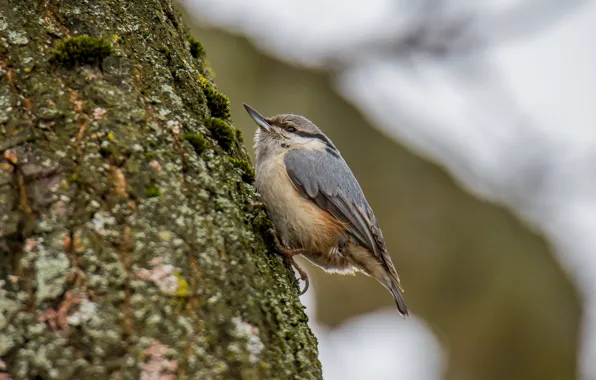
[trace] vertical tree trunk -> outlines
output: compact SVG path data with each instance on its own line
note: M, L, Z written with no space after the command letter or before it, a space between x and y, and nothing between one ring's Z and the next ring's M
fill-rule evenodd
M77 379L185 379L261 379L322 378L315 340L309 329L292 274L272 252L267 220L251 184L253 174L239 133L231 124L227 98L215 89L199 43L189 38L170 1L0 0L0 378Z

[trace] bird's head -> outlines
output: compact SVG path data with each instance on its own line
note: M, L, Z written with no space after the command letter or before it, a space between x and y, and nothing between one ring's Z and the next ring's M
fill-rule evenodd
M245 104L244 106L251 117L256 123L258 128L255 134L255 147L257 154L265 152L279 152L290 149L327 150L338 151L331 141L313 122L302 116L291 114L281 114L270 117L264 117L251 107Z

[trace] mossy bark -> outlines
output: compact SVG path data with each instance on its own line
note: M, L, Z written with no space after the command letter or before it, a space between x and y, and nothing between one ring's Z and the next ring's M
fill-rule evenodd
M204 62L202 47L188 36L170 1L60 1L0 0L0 378L83 379L189 378L198 379L321 379L315 339L309 329L293 275L273 253L268 222L252 185L252 170L237 131L231 125L227 98L217 91Z

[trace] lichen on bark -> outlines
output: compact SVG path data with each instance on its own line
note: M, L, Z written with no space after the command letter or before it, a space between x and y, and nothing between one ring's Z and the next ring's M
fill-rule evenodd
M132 379L155 376L162 378L321 379L316 342L308 327L292 272L275 256L267 230L270 224L258 204L246 151L232 126L227 98L218 92L203 61L204 53L195 40L189 39L180 18L169 1L137 2L69 0L58 3L16 0L0 0L0 372L17 379L115 378ZM212 118L218 118L229 130L213 129Z

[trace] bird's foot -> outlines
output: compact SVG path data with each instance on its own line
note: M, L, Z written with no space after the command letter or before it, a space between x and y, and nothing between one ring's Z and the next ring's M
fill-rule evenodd
M290 268L294 268L299 274L301 280L306 284L299 294L300 295L305 294L309 287L309 279L307 274L305 270L300 267L298 263L294 260L294 256L304 253L304 249L290 249L284 246L280 241L276 231L273 228L272 232L274 239L275 244L278 251L283 254L284 258L284 263Z
M276 249L285 256L287 256L291 258L296 255L298 255L304 253L304 250L299 248L300 249L290 249L286 247L280 242L279 238L275 229L273 228L272 230L272 234L274 238L274 242L276 246Z
M304 287L300 292L299 294L300 296L304 294L308 291L309 287L309 278L305 270L301 268L299 264L297 263L293 257L288 256L284 256L284 261L287 265L296 269L300 276L300 278L304 283Z

